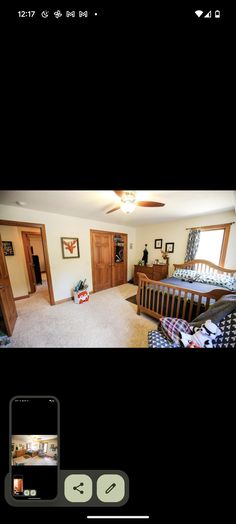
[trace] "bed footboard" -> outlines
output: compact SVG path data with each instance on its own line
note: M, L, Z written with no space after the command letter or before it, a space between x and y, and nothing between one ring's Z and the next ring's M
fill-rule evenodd
M184 319L190 322L201 313L222 296L231 292L224 289L216 289L209 292L201 292L161 282L148 279L144 273L138 273L139 283L137 297L137 313L139 316L141 312L151 316L157 319L165 316Z

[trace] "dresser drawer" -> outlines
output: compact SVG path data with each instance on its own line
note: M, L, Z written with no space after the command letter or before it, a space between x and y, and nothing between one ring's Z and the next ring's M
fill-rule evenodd
M134 284L137 285L138 285L138 279L137 272L145 274L148 277L146 278L152 279L153 275L153 267L144 266L140 266L136 265L134 269Z
M165 278L167 278L168 274L168 266L166 265L154 265L153 268L153 280L161 280Z

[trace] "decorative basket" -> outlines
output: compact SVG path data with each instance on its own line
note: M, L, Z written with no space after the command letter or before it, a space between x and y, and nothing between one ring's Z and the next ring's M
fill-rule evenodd
M85 302L89 301L89 292L86 290L82 290L80 291L74 292L74 302L77 304L83 304Z

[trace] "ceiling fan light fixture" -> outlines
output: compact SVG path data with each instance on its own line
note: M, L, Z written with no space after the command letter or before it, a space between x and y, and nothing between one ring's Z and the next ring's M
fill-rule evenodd
M127 202L122 202L121 205L121 210L126 214L131 214L135 209L135 203L134 203L130 201L125 201Z

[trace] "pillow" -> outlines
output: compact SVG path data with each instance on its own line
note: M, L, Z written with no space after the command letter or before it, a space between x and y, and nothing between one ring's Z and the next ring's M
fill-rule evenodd
M176 269L173 274L172 276L176 278L181 279L185 281L196 281L197 278L199 274L198 272L194 270L184 269Z
M232 291L236 291L236 279L235 277L224 274L203 273L199 273L196 280L198 282L221 286L228 289Z
M160 323L161 329L163 333L167 338L169 340L173 342L179 343L180 338L179 335L179 331L190 334L192 333L189 323L186 320L168 317L163 317L161 318L160 319Z

